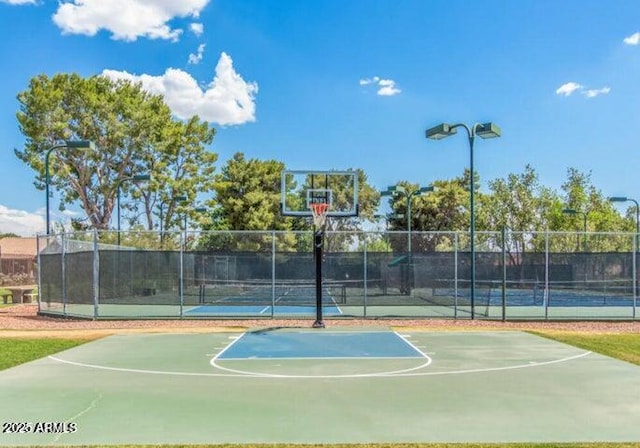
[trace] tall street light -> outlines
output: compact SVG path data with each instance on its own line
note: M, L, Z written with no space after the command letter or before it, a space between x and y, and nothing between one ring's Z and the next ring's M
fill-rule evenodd
M398 185L399 186L389 186L387 190L380 192L381 196L390 196L397 195L405 197L407 203L406 207L407 211L407 227L408 237L407 248L409 254L412 250L411 243L411 238L412 218L411 205L413 197L424 194L425 193L434 191L434 186L420 187L415 190L409 191L402 186Z
M468 137L470 153L470 233L471 279L470 283L471 319L474 319L475 315L474 304L475 306L475 278L476 274L475 257L475 221L474 198L475 191L474 178L474 155L473 150L475 137L478 136L484 139L501 137L501 130L496 124L489 122L481 124L475 124L470 128L463 123L453 124L444 123L426 130L426 138L435 140L439 140L448 137L457 133L457 128L461 127L465 129Z
M562 210L562 213L569 215L582 215L583 217L583 251L587 252L586 251L587 247L586 240L587 224L587 220L588 212L586 212L570 208L566 208Z
M50 194L49 190L50 180L50 172L49 167L50 155L53 151L64 148L68 149L85 150L95 150L96 148L94 142L87 140L68 140L63 143L56 145L48 149L45 154L45 183L46 205L46 234L50 235L51 231L50 224Z
M121 238L120 213L121 205L120 190L121 184L128 181L136 182L143 181L147 181L151 179L150 175L146 174L142 174L140 175L135 175L119 179L116 183L117 195L117 245L120 245Z

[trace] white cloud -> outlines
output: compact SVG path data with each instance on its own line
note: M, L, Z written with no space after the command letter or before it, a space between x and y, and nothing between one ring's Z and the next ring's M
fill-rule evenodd
M569 96L576 92L578 92L584 96L589 99L601 95L607 94L611 91L610 87L606 86L599 89L588 89L584 86L575 82L569 82L564 84L556 90L556 94L559 95Z
M12 5L19 5L32 4L36 4L36 1L38 0L0 0L0 3L6 3Z
M191 32L192 32L197 36L199 36L203 34L204 30L204 25L201 23L197 23L195 22L190 24L189 28Z
M6 206L0 205L0 233L13 233L22 236L32 236L40 232L44 232L45 228L45 222L41 213L32 213L20 210L9 209Z
M636 45L640 44L640 32L637 32L627 37L623 40L625 44L630 45Z
M573 82L568 82L559 87L556 91L556 94L560 95L569 96L578 90L583 89L583 86L577 83Z
M185 119L197 114L202 119L222 125L236 125L255 121L255 96L259 90L256 82L246 82L234 69L232 59L223 51L217 64L213 81L203 90L191 75L181 70L168 68L162 76L142 75L133 75L126 72L110 70L104 70L102 74L112 79L122 79L141 83L144 89L152 93L163 95L167 104L178 118Z
M189 64L197 64L201 62L203 58L204 50L206 45L201 43L198 47L197 52L196 54L191 53L189 56L188 61Z
M379 77L375 76L375 77L368 79L361 79L359 82L360 85L368 85L373 83L377 83L380 79Z
M64 0L59 3L57 12L53 16L53 21L61 28L64 33L75 34L82 34L92 36L102 29L110 31L114 40L134 41L139 37L146 37L152 39L164 39L176 41L182 33L182 29L172 29L168 22L177 17L198 17L201 10L207 5L210 0L107 0Z
M377 95L384 96L392 96L401 93L401 90L396 87L395 81L388 79L382 79L377 76L372 77L374 78L368 78L360 79L359 84L363 86L370 85L376 85L380 88L377 91Z
M596 89L592 89L586 90L582 92L581 93L588 98L593 98L600 95L604 94L608 94L610 92L610 88L608 87L602 87L604 88Z
M397 94L401 92L401 89L396 88L395 81L382 79L379 82L380 89L377 92L378 95L383 96L392 96Z

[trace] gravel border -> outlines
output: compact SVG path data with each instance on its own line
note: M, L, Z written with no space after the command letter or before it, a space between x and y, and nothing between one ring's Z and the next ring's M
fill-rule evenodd
M6 306L0 308L0 337L99 337L103 335L128 332L215 332L242 331L249 328L286 327L311 327L313 319L299 320L288 319L232 320L199 319L131 320L84 320L43 316L37 315L37 306L33 304ZM398 328L409 328L413 331L490 329L495 330L547 330L604 333L640 333L640 321L574 321L568 322L530 321L508 322L480 320L414 319L388 319L353 319L325 320L326 327L369 327L380 326Z

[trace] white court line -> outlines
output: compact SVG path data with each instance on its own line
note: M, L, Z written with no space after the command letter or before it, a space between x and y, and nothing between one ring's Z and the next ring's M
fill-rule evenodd
M416 346L407 339L411 336L407 337L399 334L398 332L394 331L393 333L395 334L408 345L414 350L419 353L425 358L429 358L427 355Z
M234 340L233 341L221 350L213 359L215 359L220 356L224 353L248 333L243 333L239 336L232 336L229 338Z
M247 377L247 375L234 375L215 373L180 372L164 371L141 369L124 368L104 366L66 360L53 356L48 356L49 359L62 363L80 367L91 368L100 370L115 371L127 373L137 373L157 375L193 376L206 377L239 377L237 376Z
M371 373L333 375L295 375L263 373L227 368L217 364L217 359L225 352L248 333L230 337L233 341L229 344L210 360L210 364L215 368L229 373L183 372L111 367L66 360L55 356L48 356L49 359L62 363L81 367L118 372L199 377L224 377L269 378L314 379L345 378L382 378L415 376L455 375L492 372L540 367L574 360L593 354L589 351L576 355L554 360L538 362L532 361L528 363L508 366L429 372L415 372L427 367L433 363L432 358L409 342L406 338L394 332L404 341L421 354L427 360L423 364L410 368L392 371ZM287 359L292 358L273 358L249 359L243 358L244 361L267 361ZM384 358L295 358L300 359L386 359ZM382 333L379 331L364 331L363 333ZM385 358L387 359L419 359L417 358L396 358ZM298 333L312 333L307 331L301 331ZM330 333L341 333L341 331L334 331Z
M592 354L591 350L583 353L569 357L555 360L539 362L531 361L527 364L523 364L511 366L507 366L491 368L483 368L463 370L459 370L435 372L414 373L400 374L394 376L424 376L447 375L453 375L475 373L494 372L498 371L511 370L543 366L575 360Z
M49 359L62 363L80 367L127 373L136 373L158 375L165 375L199 377L231 377L254 378L289 378L294 379L298 378L317 379L344 378L391 378L395 377L449 375L480 373L508 370L531 368L566 362L584 357L593 353L589 351L581 354L555 360L520 365L478 369L431 372L417 372L409 373L408 370L382 373L342 375L321 375L313 376L293 375L259 374L252 372L234 371L231 369L224 369L230 373L206 373L165 371L111 367L65 360L54 356L48 356ZM413 369L414 370L425 367L428 363L423 366L419 366Z
M426 358L423 356L366 356L314 356L310 357L300 356L290 357L284 356L286 357L253 357L229 358L225 358L219 361L267 361L308 360L330 361L333 360L354 360L356 361L363 360L421 360Z
M402 370L355 374L333 375L330 376L274 374L234 369L217 364L218 358L229 348L248 333L244 333L211 360L210 363L214 368L236 374L245 375L276 378L353 378L383 376L389 376L394 374L410 372L427 367L432 363L432 359L414 347L415 350L423 356L420 357L364 357L360 358L350 357L296 357L295 360L316 360L373 359L426 359L426 362L420 365ZM258 361L291 360L292 358L227 358L223 361ZM357 334L388 334L387 332L375 331L364 331ZM342 334L351 332L339 331L328 331L320 334ZM302 334L317 335L316 332L302 330L295 333ZM393 332L399 337L404 340L398 333ZM405 341L412 347L413 345Z
M417 366L405 369L393 371L387 371L370 373L350 374L326 375L300 375L278 374L254 372L228 368L217 364L217 357L210 361L211 365L216 368L222 370L237 374L241 374L269 378L285 378L308 379L318 378L322 379L333 378L357 378L380 377L386 377L393 376L398 374L410 372L427 367L432 363L432 359L426 356L426 362ZM307 358L310 359L355 359L353 358ZM272 358L261 358L260 361L265 361L272 360ZM308 359L306 358L294 358L297 359ZM371 359L369 358L358 358L361 359ZM417 358L408 358L412 360ZM392 358L395 359L403 359L401 358Z

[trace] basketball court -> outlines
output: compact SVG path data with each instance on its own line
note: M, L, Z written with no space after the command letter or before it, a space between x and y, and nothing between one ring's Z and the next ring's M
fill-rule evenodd
M423 442L626 442L640 440L640 367L522 332L404 332L382 327L358 328L325 327L324 316L376 315L369 306L384 306L385 292L378 303L350 303L348 290L373 286L366 276L353 285L346 279L323 278L323 252L328 219L358 216L357 177L354 171L334 172L285 171L282 177L281 213L285 216L313 219L312 257L294 259L291 270L276 283L276 238L271 238L270 270L260 270L260 263L224 267L225 279L209 278L193 257L193 278L202 281L185 283L182 263L178 286L180 301L150 286L142 289L146 294L100 303L61 304L66 312L98 316L151 316L199 318L213 315L314 316L313 328L264 328L246 332L203 334L127 334L108 337L26 364L0 372L0 400L10 412L6 420L24 431L1 434L0 445L54 445L295 443L299 444ZM470 312L456 285L452 294L436 290L422 291L428 302L407 303L408 313L415 316L416 308L447 315ZM487 299L484 314L491 317L501 306ZM315 279L310 279L310 271L301 269L306 263L314 268ZM54 431L35 431L47 423ZM403 306L394 306L393 313L403 313ZM416 288L411 297L422 300ZM159 304L146 305L149 296Z
M0 434L0 445L261 443L498 442L541 442L640 441L640 425L636 424L640 409L640 367L522 332L408 332L379 327L354 329L339 328L268 328L245 332L204 334L129 334L112 336L0 372L0 400L3 404L5 422L36 424L46 422L62 424L58 428L74 427L74 432Z

